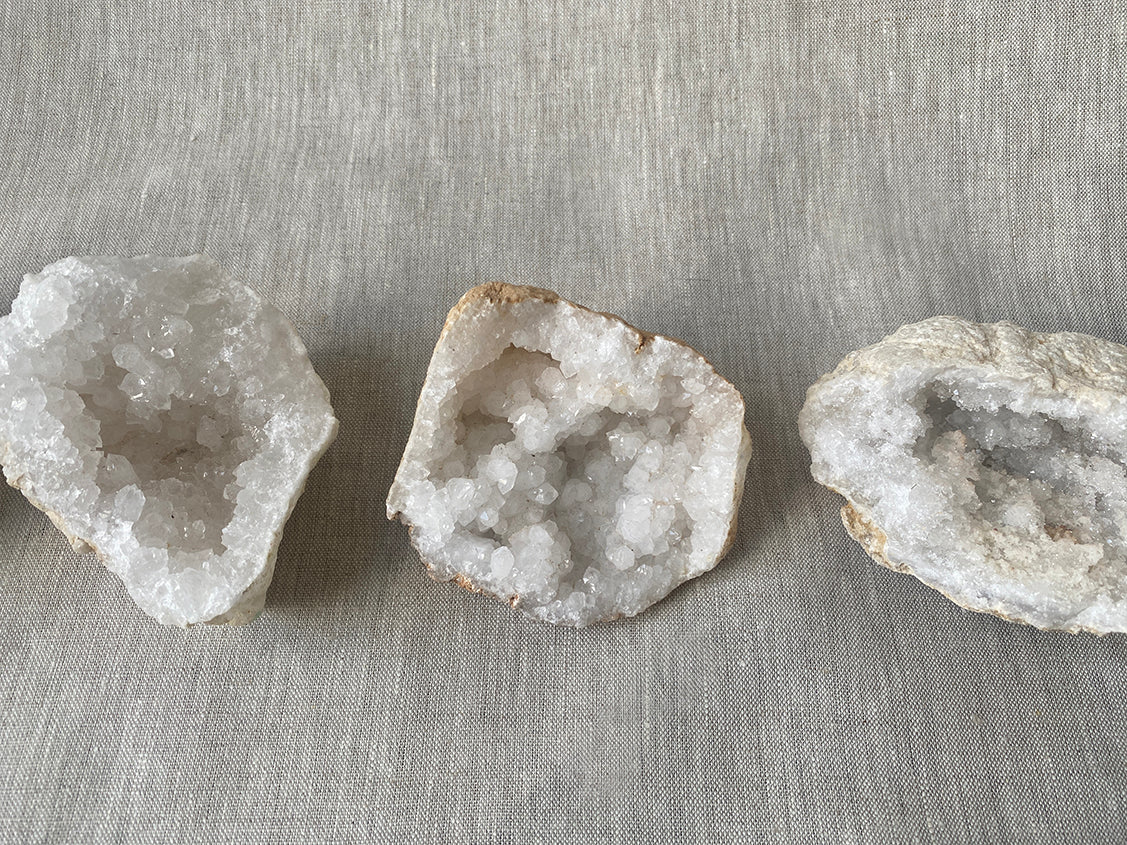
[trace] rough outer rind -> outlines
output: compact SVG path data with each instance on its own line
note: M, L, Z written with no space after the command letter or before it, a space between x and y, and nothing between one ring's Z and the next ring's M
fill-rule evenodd
M311 368L302 342L293 324L282 314L248 288L226 276L219 266L206 257L197 255L184 258L144 256L128 259L98 257L62 259L39 273L25 276L24 286L35 285L55 274L80 278L92 272L123 273L126 277L135 272L143 274L164 269L171 271L210 274L217 286L237 286L263 315L268 315L278 333L278 354L294 356L296 360L303 360L310 402L324 401L325 419L308 443L301 468L290 481L284 515L270 527L270 538L256 574L227 604L226 609L206 618L167 616L158 608L144 604L138 595L133 596L149 614L163 623L189 627L200 624L217 625L241 625L250 622L261 612L272 577L284 526L304 488L307 475L335 439L338 423L332 415L327 389ZM77 554L94 553L106 567L120 575L118 563L99 547L95 540L72 526L72 520L40 499L27 467L28 455L18 460L12 454L10 442L5 439L0 445L0 459L9 485L19 490L32 505L45 513L66 537ZM286 484L278 484L274 493L286 491ZM26 350L27 354L36 354L33 347ZM10 469L17 463L23 470Z
M813 417L833 404L868 403L868 391L891 380L894 374L912 370L920 381L937 378L994 380L1000 384L1019 384L1030 408L1062 399L1088 411L1096 420L1112 411L1127 412L1127 347L1080 333L1037 333L1010 322L979 324L954 316L940 316L908 325L874 345L849 353L834 370L811 385L799 417L800 433L812 454L814 479L848 499L841 512L844 527L874 561L894 571L911 574L962 607L1044 629L1100 635L1125 629L1122 623L1110 629L1075 619L1058 624L1028 617L1028 613L1002 600L986 603L980 598L945 586L918 573L911 560L888 553L888 535L875 522L846 480L836 475L818 454L817 433Z
M938 316L921 322L905 326L875 345L848 354L831 373L824 376L808 389L808 397L818 395L826 385L841 381L846 374L883 376L902 367L924 368L929 364L944 370L954 370L963 367L1022 381L1028 390L1046 396L1064 395L1089 401L1105 401L1127 394L1127 347L1081 333L1037 333L1008 321L991 324L979 324L954 316Z
M634 352L639 353L650 343L657 339L681 346L706 362L716 377L727 383L703 357L687 343L673 337L647 332L632 325L616 315L594 310L562 298L556 292L539 287L490 282L476 286L465 293L448 313L435 347L435 357L454 326L480 304L495 308L531 301L562 305L586 313L602 317L624 327L638 338ZM401 475L411 460L418 443L426 435L420 424L420 410L431 386L435 360L433 359L416 406L416 419L387 500L387 515L389 520L398 520L407 526L409 536L429 576L438 581L449 581L471 593L489 596L517 608L521 608L521 596L516 594L499 594L475 582L460 572L446 578L438 573L419 545L414 526L403 512ZM721 549L709 566L690 576L695 577L716 565L729 551L736 537L739 507L745 484L746 469L752 450L750 435L744 426L732 496L733 504L729 528ZM621 613L595 620L602 622L623 618Z

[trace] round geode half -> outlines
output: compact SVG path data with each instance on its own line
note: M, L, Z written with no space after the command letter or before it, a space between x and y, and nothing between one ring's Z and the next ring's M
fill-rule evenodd
M501 598L541 621L579 625L640 613L682 583L712 568L731 545L750 447L741 395L703 357L683 343L638 331L616 317L586 310L542 289L489 283L473 289L451 310L433 354L408 443L387 502L389 518L400 517L411 526L412 540L433 577Z
M878 563L913 575L964 607L1047 628L1102 633L1127 630L1127 347L1077 333L1039 334L1007 322L984 326L953 317L937 317L902 329L874 346L849 354L835 370L810 387L799 421L802 436L811 452L813 478L848 498L841 515L848 531Z
M25 278L9 315L0 321L0 458L7 480L50 516L79 552L95 551L144 611L164 624L246 622L262 609L283 527L304 485L306 476L335 436L337 425L326 388L313 369L297 332L279 311L202 256L183 258L67 258Z

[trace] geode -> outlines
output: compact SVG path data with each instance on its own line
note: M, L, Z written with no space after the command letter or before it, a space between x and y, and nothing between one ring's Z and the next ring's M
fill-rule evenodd
M846 529L878 563L913 575L966 608L1041 627L1101 633L1127 629L1127 347L1076 333L1039 334L1007 322L984 326L953 317L938 317L905 327L876 345L848 355L834 371L811 387L799 420L802 436L811 452L813 478L847 497L842 514Z
M0 458L7 480L50 517L79 552L95 551L144 611L164 624L239 623L251 620L263 607L283 526L304 486L306 476L335 436L337 426L325 387L314 371L294 327L280 312L204 257L67 258L25 278L9 315L0 321Z
M539 620L580 626L641 612L683 582L713 568L732 542L750 446L741 395L696 352L680 342L639 331L614 316L594 313L537 288L491 284L472 289L450 312L431 361L406 449L387 501L388 518L400 517L411 526L412 540L433 577L496 596Z

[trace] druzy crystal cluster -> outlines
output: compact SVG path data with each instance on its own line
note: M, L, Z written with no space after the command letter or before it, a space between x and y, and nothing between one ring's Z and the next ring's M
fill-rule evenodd
M0 321L0 458L7 480L47 513L79 551L95 551L145 612L167 625L247 621L262 608L283 527L313 465L334 438L337 426L326 391L292 325L280 312L207 259L197 258L67 258L25 278L10 315Z
M750 450L741 396L697 353L680 342L639 332L617 318L580 308L543 289L486 284L469 292L451 312L433 355L406 450L388 499L388 514L410 523L412 539L433 576L505 599L541 621L577 625L637 614L681 584L715 566L730 544Z
M879 563L912 573L965 607L1044 627L1098 632L1127 631L1127 348L1079 333L1038 334L1010 323L981 325L948 316L905 327L875 346L853 353L811 389L800 417L800 430L811 452L813 477L849 499L842 515L847 528Z

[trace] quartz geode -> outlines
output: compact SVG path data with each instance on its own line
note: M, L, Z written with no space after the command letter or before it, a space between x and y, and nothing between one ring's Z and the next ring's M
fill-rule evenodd
M400 517L411 526L412 540L433 577L497 596L542 621L578 625L639 613L681 583L714 567L730 545L750 449L742 398L697 352L679 342L641 332L612 316L591 312L537 288L493 284L471 289L451 311L433 355L419 401L413 428L387 503L389 518Z
M307 474L334 437L337 425L324 387L290 321L248 287L227 277L210 259L196 258L67 258L25 278L10 315L0 320L0 459L8 481L51 517L79 552L95 551L144 611L164 624L245 623L262 609L284 523L303 488Z
M1127 347L1076 333L1038 334L1009 323L981 325L950 317L938 317L903 328L877 345L852 353L810 389L798 422L811 453L813 478L848 498L842 513L846 528L879 563L912 574L965 607L1042 627L1101 633L1127 630Z

